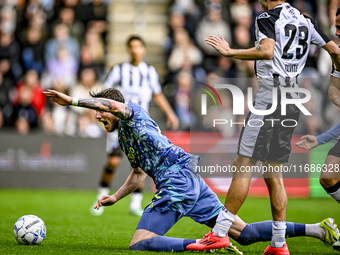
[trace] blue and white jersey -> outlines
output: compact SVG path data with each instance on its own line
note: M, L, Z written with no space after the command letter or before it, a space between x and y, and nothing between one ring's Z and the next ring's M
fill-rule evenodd
M121 148L127 156L130 163L133 168L139 167L154 180L157 188L163 179L164 175L170 173L176 173L183 168L190 169L190 165L194 166L197 165L200 160L199 156L192 155L186 152L181 148L174 145L171 142L161 131L156 122L151 119L146 110L134 103L129 103L128 106L130 110L130 116L127 120L121 119L121 127L119 130L118 135L119 143Z

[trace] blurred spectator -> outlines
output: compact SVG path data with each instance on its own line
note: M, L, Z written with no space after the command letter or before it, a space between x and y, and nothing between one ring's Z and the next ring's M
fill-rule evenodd
M169 58L168 63L169 69L174 72L178 71L179 69L183 68L184 65L187 60L191 65L191 66L198 65L202 62L202 57L201 53L197 47L193 44L186 30L182 28L178 28L174 33L174 41L175 43Z
M83 23L77 20L75 20L75 16L74 9L66 7L65 7L60 10L59 15L59 19L57 20L52 24L52 28L55 28L55 26L61 23L67 25L69 29L69 35L77 40L80 45L82 42L85 31L85 27Z
M104 71L104 62L96 62L94 59L94 54L90 46L88 45L84 45L81 50L80 57L79 73L84 69L89 68L94 69L96 73L98 79L101 79L103 75Z
M103 41L98 32L97 32L93 30L88 30L85 35L85 38L84 45L88 46L90 49L91 50L94 62L100 64L104 64L105 58L105 52L104 45Z
M54 29L54 38L51 39L47 41L45 48L45 58L46 62L47 62L56 58L57 56L57 50L61 47L66 48L76 62L78 62L79 58L79 45L76 39L75 39L69 35L69 29L67 25L63 24L58 24Z
M18 92L19 101L17 105L15 105L12 117L12 123L14 123L14 125L17 131L21 134L26 134L32 129L38 127L38 116L36 111L33 105L31 104L33 96L33 92L31 88L27 86L23 86Z
M165 44L165 50L167 55L169 55L173 46L174 46L174 31L178 30L176 29L181 29L185 28L186 23L185 18L182 12L178 11L173 11L170 13L169 22L169 32L166 43ZM192 36L193 38L193 35L189 35Z
M2 125L9 126L10 124L10 119L13 112L13 108L11 100L15 90L15 83L13 77L11 72L10 74L10 65L8 60L0 60L0 104Z
M28 27L33 27L41 31L41 36L44 41L46 41L51 35L52 37L52 31L50 31L46 18L46 15L42 9L38 9L28 21ZM27 30L27 27L24 28Z
M20 47L19 43L15 40L14 34L1 34L0 39L0 60L6 59L9 61L10 67L10 71L12 72L13 76L16 81L20 79L23 73L23 71L19 61L20 61Z
M69 95L72 96L82 98L88 98L89 96L89 92L92 91L99 91L103 88L101 84L97 83L97 80L96 73L93 69L89 68L87 68L81 71L79 80L78 84L71 89ZM78 107L79 108L73 107L72 110L73 111L80 113L80 112L84 113L86 109Z
M51 84L45 87L52 87L57 90L67 92L69 88L75 84L78 70L78 65L69 51L68 48L60 47L57 51L57 58L53 58L47 61L46 65Z
M44 42L42 38L41 31L35 27L29 27L26 36L26 38L24 38L23 45L22 56L22 60L25 70L33 69L36 70L40 76L42 72L44 67L44 56L43 52L44 46Z
M73 9L75 14L75 19L80 22L87 26L87 23L91 20L92 16L91 8L87 5L82 4L79 0L63 0L61 6L61 8L66 7Z
M174 12L181 13L184 15L185 19L186 28L190 36L194 36L197 24L199 21L201 14L199 7L196 5L195 0L175 0L173 6L171 7L171 11Z
M222 56L218 56L217 63L217 67L214 71L219 77L226 78L235 78L237 74L237 71L236 66L233 60L233 59Z
M14 8L7 5L8 6L3 7L0 12L0 33L3 34L12 34L15 32L17 24L16 12Z
M78 116L77 122L78 130L77 135L81 137L84 137L97 138L104 134L104 130L99 126L98 122L95 117L95 112L91 110L87 109L86 110L86 111Z
M101 37L105 40L108 27L107 16L107 12L108 12L107 8L107 4L102 0L92 0L92 2L88 5L90 9L90 13L91 13L90 19L87 25L88 30L93 30L99 34L103 36Z
M231 4L230 11L232 23L236 25L242 25L248 28L248 29L251 27L252 23L252 8L250 4L249 5L249 0L236 0L235 2Z
M45 95L41 92L43 92L43 90L40 84L38 74L36 70L30 70L26 72L26 73L23 80L18 82L15 93L13 97L13 101L14 105L18 105L19 103L23 101L21 97L22 95L27 96L27 94L21 91L26 90L30 90L31 98L29 102L29 104L33 106L38 116L40 116L41 112L44 110L45 104Z
M190 108L190 80L192 76L189 72L185 71L182 71L177 74L176 80L177 82L177 91L175 97L175 112L178 117L179 117L181 130L189 130L190 128L190 124L195 126L195 119L196 119L193 113L191 113Z
M89 98L89 92L93 90L94 91L99 91L102 89L102 85L98 84L97 81L96 72L92 69L88 68L81 71L80 76L79 83L71 89L69 95L71 96L83 98ZM92 124L95 120L94 116L87 114L87 109L77 107L73 107L69 113L67 127L68 125L67 135L76 135L80 130L77 131L78 118L82 115L82 121L83 126L87 126L84 124ZM93 120L86 121L89 116L93 116ZM84 133L85 136L85 127L83 131Z
M223 38L231 44L232 43L231 36L231 31L229 26L226 22L222 20L221 10L215 8L211 8L208 13L199 23L196 32L196 40L201 49L202 49L205 56L205 61L204 59L205 66L204 66L206 70L211 70L216 64L216 59L219 54L214 48L209 46L204 39L210 35L215 35Z
M49 134L50 135L55 133L55 129L53 116L51 111L44 111L41 116L40 118L41 120L41 126L45 134Z

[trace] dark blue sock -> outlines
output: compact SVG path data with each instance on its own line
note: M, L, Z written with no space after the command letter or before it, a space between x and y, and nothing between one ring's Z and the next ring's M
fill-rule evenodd
M262 222L247 224L246 226L241 233L239 237L239 238L235 240L240 243L242 245L249 245L256 242L263 241L270 241L272 236L272 221L264 221ZM305 224L301 224L289 222L287 222L286 225L287 226L286 233L286 238L289 237L304 236L306 235L305 228Z
M177 252L184 251L186 250L186 246L192 243L196 243L196 239L189 239L175 238L163 236L158 236L156 237L155 237L143 240L129 247L130 250L151 251L173 251Z

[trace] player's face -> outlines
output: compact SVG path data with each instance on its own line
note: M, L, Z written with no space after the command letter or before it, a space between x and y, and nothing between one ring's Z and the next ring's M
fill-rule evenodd
M335 23L336 31L335 35L340 38L340 15L338 15L337 17L336 15Z
M131 56L133 60L141 61L142 60L144 56L146 51L144 46L142 42L139 40L132 40L129 45L129 47L128 49Z
M268 10L268 7L267 0L259 0L259 2L261 5L264 11Z
M118 128L120 123L120 119L116 117L112 114L108 112L96 111L96 119L103 124L107 132L112 132Z

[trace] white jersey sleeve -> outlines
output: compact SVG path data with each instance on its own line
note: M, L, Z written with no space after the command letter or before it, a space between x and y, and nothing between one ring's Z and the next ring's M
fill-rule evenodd
M155 95L162 93L161 84L160 86L159 78L158 74L156 70L153 66L149 66L149 70L148 71L150 86L154 95L157 94Z
M121 80L121 70L122 66L118 64L116 65L114 65L107 75L104 81L103 86L105 89L110 88L112 88L116 86Z
M316 20L305 15L304 16L308 22L309 21L312 25L310 26L311 32L311 43L315 44L320 47L324 46L327 43L331 40L322 30L318 25Z

